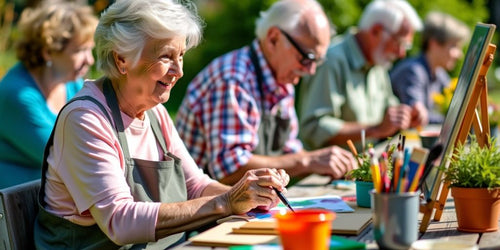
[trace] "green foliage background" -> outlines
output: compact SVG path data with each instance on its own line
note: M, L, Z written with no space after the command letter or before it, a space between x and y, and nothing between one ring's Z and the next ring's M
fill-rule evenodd
M166 105L173 116L181 102L188 84L196 74L200 71L214 58L225 53L250 43L254 37L254 22L260 11L268 8L275 0L193 0L198 7L198 11L205 21L204 40L198 47L191 50L185 55L184 76L179 81ZM472 29L477 22L489 22L488 0L408 0L423 18L430 10L440 10L455 16L469 25ZM319 0L336 29L338 34L343 33L349 27L355 25L364 8L371 0ZM0 51L0 78L5 73L7 69L15 63L15 58L11 47L5 51ZM418 54L418 45L419 39L418 34L415 39L415 45L409 55ZM88 77L93 78L99 77L100 73L94 69ZM11 36L11 41L15 36L15 26L9 34L0 34L2 36ZM14 0L16 10L21 10L20 4L21 0ZM102 1L88 0L95 8L98 1L102 5ZM457 72L452 73L457 76L461 67L457 67ZM13 2L8 0L0 0L0 4L6 2ZM490 86L495 84L490 81Z
M250 43L254 37L254 23L260 11L266 9L275 1L269 0L254 0L250 1L232 0L198 1L199 12L206 22L204 41L198 47L187 53L184 68L185 76L179 80L178 84L174 89L170 99L166 105L171 113L176 111L185 93L187 85L197 73L201 70L214 58L227 52ZM439 10L453 15L467 24L472 29L477 22L487 22L489 18L489 12L487 8L487 0L409 0L422 18L431 10ZM371 0L319 0L336 29L339 35L352 26L356 24L364 8ZM418 53L419 35L415 39L415 45L409 55ZM452 74L458 75L459 71Z

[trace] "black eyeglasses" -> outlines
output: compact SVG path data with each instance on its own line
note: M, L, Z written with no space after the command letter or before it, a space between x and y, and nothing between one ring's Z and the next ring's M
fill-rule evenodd
M396 44L398 47L399 48L404 48L406 52L412 49L412 43L407 41L403 38L391 32L391 31L384 27L384 30Z
M320 65L324 60L324 58L317 58L315 54L313 53L308 53L302 50L301 48L290 35L281 29L279 29L280 31L287 39L300 54L301 54L302 58L299 62L300 62L300 64L304 66L308 66L314 62L318 65Z

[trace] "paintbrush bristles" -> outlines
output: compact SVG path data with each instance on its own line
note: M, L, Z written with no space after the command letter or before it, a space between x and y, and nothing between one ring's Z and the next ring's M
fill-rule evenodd
M424 148L414 148L412 153L411 156L410 161L419 163L420 164L424 164L427 158L429 151L428 149Z

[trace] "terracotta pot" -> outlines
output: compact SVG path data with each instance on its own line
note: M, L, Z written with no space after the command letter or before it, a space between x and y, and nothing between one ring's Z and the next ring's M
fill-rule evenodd
M454 199L455 206L459 231L470 232L490 232L498 230L498 222L500 211L500 188L489 190L486 188L473 188L451 187L451 193Z

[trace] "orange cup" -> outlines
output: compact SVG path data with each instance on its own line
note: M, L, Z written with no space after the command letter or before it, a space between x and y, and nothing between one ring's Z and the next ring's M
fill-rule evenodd
M336 218L336 214L332 211L321 209L305 209L296 211L295 213L291 211L282 211L274 215L277 221L277 226L282 246L284 250L302 250L306 249L315 250L324 250L329 249L332 221Z

